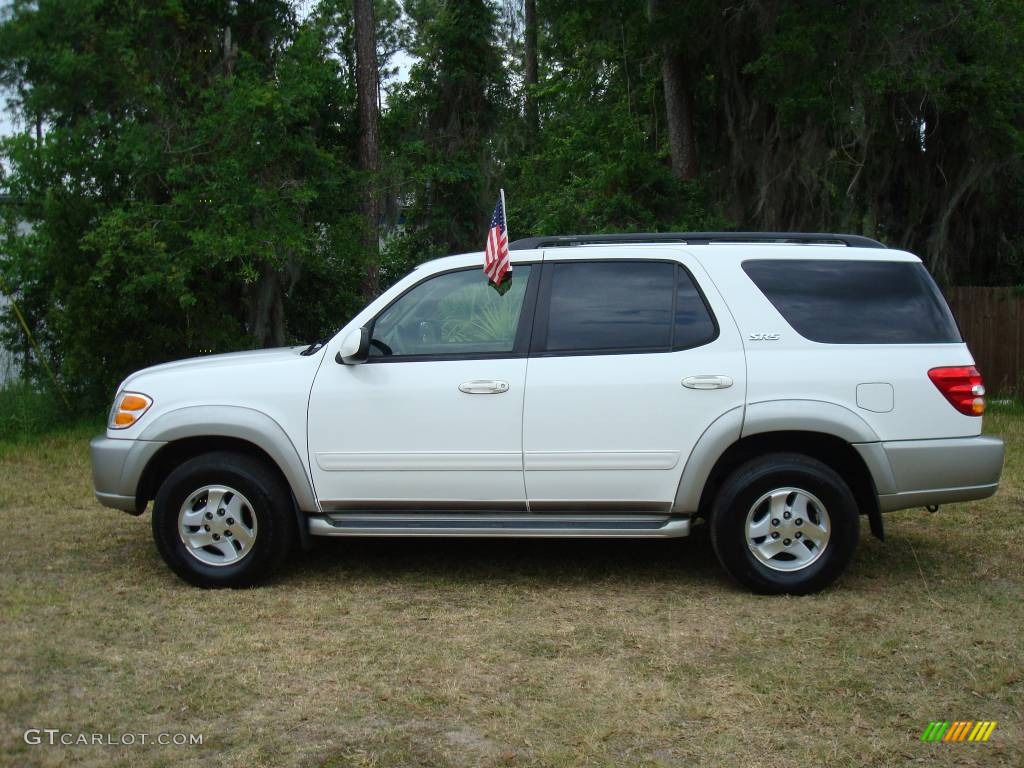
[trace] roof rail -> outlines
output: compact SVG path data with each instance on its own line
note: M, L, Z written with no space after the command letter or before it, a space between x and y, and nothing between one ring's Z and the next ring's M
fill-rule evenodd
M674 243L690 245L705 245L713 243L758 243L762 242L843 245L849 247L874 248L886 248L880 241L859 235L826 233L771 232L665 232L659 233L599 234L583 235L565 235L522 238L509 244L510 250L523 250L596 244Z

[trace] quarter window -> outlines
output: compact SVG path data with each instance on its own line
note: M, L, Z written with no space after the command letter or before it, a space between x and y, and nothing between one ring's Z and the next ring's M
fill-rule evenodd
M741 267L786 320L801 335L814 342L840 344L883 344L956 343L961 341L959 330L939 290L923 265L918 262L765 259L744 261Z
M681 267L677 267L677 278L673 342L673 349L678 350L700 346L709 342L717 336L717 327L703 298L689 273Z
M511 353L514 347L531 266L518 264L510 278L511 284L502 293L489 284L479 268L442 274L418 284L381 313L373 324L370 347L370 358L421 356L442 356Z

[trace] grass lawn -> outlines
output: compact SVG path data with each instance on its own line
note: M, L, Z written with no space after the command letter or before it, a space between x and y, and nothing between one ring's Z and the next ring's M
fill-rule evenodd
M148 515L140 519L99 507L92 496L84 431L0 449L0 757L0 765L407 766L886 766L923 765L1022 766L1024 750L1024 412L989 415L985 428L1004 437L1009 449L1003 487L993 500L944 508L936 515L912 509L886 516L887 544L869 537L865 521L861 547L847 576L823 595L774 599L749 595L724 579L702 530L689 540L660 542L359 541L325 543L264 589L210 592L186 587L161 564L151 540ZM105 734L201 732L203 746L28 746L22 738L26 728ZM921 743L918 737L930 719L999 721L988 743Z

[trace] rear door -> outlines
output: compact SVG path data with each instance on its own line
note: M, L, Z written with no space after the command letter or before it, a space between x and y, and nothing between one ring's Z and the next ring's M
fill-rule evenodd
M670 510L685 461L702 432L724 412L744 405L745 369L741 340L723 302L699 264L679 248L643 247L581 249L545 253L528 369L523 431L526 490L532 512L649 512Z

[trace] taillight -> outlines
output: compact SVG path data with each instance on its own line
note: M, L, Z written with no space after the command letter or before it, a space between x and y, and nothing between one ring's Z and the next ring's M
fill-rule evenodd
M981 416L985 410L985 390L982 377L978 370L973 366L960 366L934 368L928 371L928 376L939 390L958 412L971 416Z

